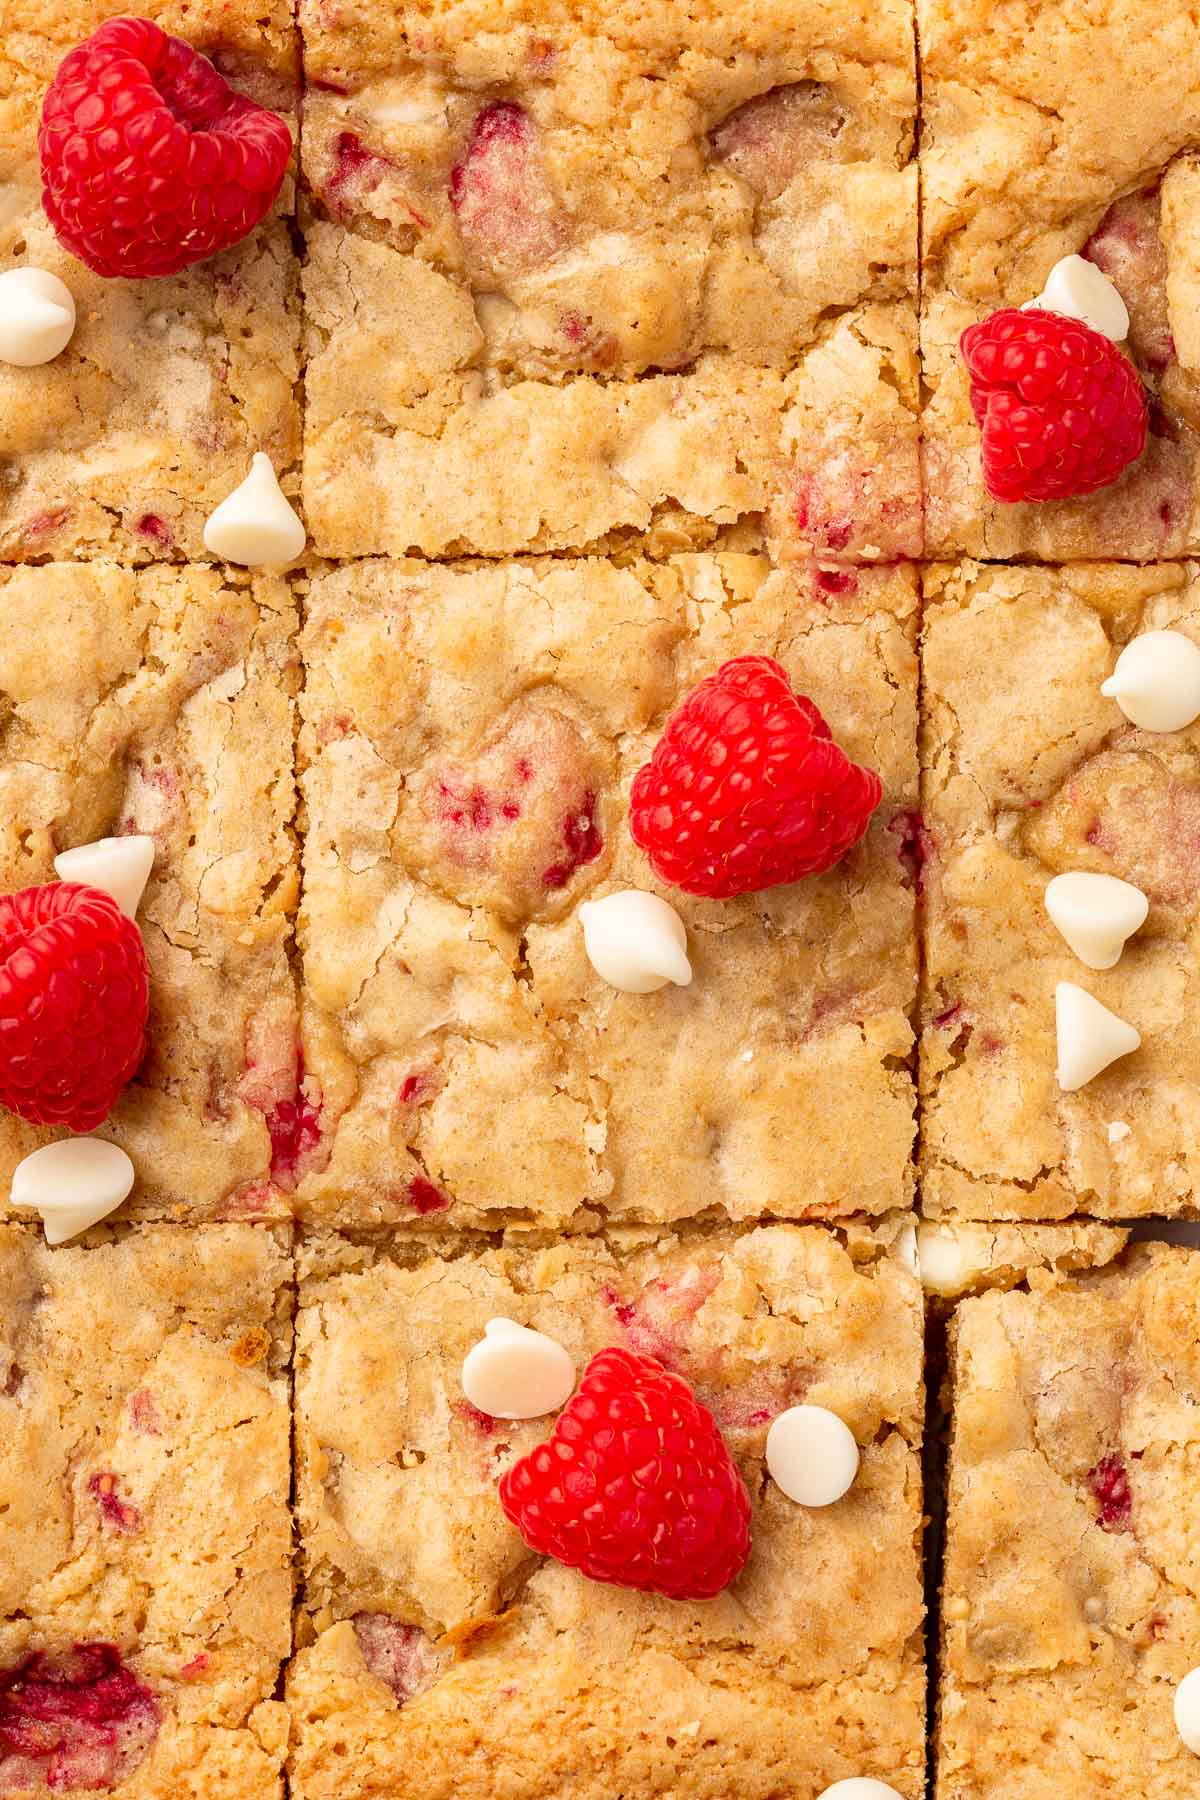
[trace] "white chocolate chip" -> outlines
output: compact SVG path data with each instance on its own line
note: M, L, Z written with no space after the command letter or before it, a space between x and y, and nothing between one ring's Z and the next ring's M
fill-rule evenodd
M973 1270L979 1266L979 1257L970 1255L969 1241L963 1227L955 1230L922 1221L917 1230L918 1258L922 1285L927 1291L946 1296L957 1295Z
M1114 699L1127 718L1139 728L1155 732L1171 732L1185 728L1200 715L1200 647L1182 633L1167 629L1147 632L1132 639L1120 653L1111 676L1101 684L1101 694Z
M599 900L585 903L579 908L586 952L594 969L605 981L622 992L640 994L653 992L670 983L686 987L692 981L685 926L671 905L659 896L630 888L610 894Z
M128 1195L134 1183L134 1166L125 1151L105 1140L85 1136L54 1141L31 1153L19 1163L12 1177L11 1198L13 1206L35 1209L43 1219L46 1242L55 1246L75 1237L111 1213Z
M64 283L49 271L23 266L0 272L0 361L19 367L39 366L51 361L65 349L75 330L76 314L74 298Z
M1131 1135L1131 1128L1125 1121L1110 1121L1107 1127L1108 1141L1110 1145L1116 1144Z
M823 1791L817 1800L904 1800L897 1790L882 1781L868 1777L851 1777L837 1782Z
M1187 1748L1195 1754L1200 1755L1200 1668L1194 1668L1179 1682L1174 1699L1174 1720L1179 1736Z
M61 880L83 884L105 891L115 900L128 918L135 918L155 857L155 843L152 837L143 834L106 838L62 852L54 860L55 870Z
M512 1420L538 1417L561 1408L569 1398L575 1385L575 1369L569 1353L552 1338L505 1318L494 1318L486 1324L484 1338L469 1351L462 1368L462 1386L470 1405L493 1417Z
M1096 331L1116 342L1123 341L1128 335L1130 324L1129 314L1119 291L1101 269L1081 256L1073 253L1056 263L1047 278L1041 294L1022 308L1045 310L1082 321Z
M206 549L225 560L249 567L282 567L297 558L306 546L305 528L281 489L271 461L263 452L255 452L248 477L212 512L202 534Z
M902 1227L896 1239L895 1249L898 1257L908 1271L919 1280L921 1275L917 1229L913 1223L907 1222Z
M383 125L418 126L433 126L445 124L445 107L435 101L411 99L380 103L369 108L369 115L376 122Z
M851 1431L837 1415L823 1407L804 1404L787 1409L775 1418L767 1434L765 1457L769 1474L789 1499L808 1507L823 1507L841 1499L853 1483L859 1468L859 1449Z
M1141 1042L1140 1034L1134 1028L1107 1009L1089 993L1072 983L1062 982L1056 986L1057 1076L1061 1091L1073 1092L1083 1087L1113 1062L1137 1049Z
M1050 918L1076 956L1090 969L1103 970L1113 967L1120 959L1126 940L1142 926L1148 913L1148 898L1135 886L1108 874L1076 871L1054 877L1046 887L1044 901Z

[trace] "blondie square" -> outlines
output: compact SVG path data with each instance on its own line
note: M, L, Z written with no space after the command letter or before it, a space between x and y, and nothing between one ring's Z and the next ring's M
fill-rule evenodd
M292 1795L298 1800L419 1793L426 1800L523 1800L691 1797L814 1800L830 1782L857 1774L882 1776L909 1800L924 1792L920 1462L922 1335L919 1284L879 1234L777 1226L685 1236L619 1234L620 1246L591 1237L539 1250L500 1248L428 1258L415 1249L376 1256L341 1239L304 1248L296 1366L298 1501L306 1575L288 1691L293 1713ZM507 1423L471 1410L460 1389L462 1358L496 1314L530 1324L561 1342L581 1370L590 1355L612 1343L653 1354L684 1375L715 1414L755 1501L751 1560L731 1587L710 1602L678 1602L600 1584L528 1551L499 1508L495 1486L504 1469L548 1435L552 1419ZM770 1419L801 1398L839 1413L862 1446L861 1472L844 1500L810 1511L790 1502L766 1475L763 1444Z
M1071 561L1109 557L1149 560L1200 548L1200 163L1200 34L1190 10L1170 0L1020 0L990 7L977 0L917 0L922 58L922 357L927 396L922 423L928 547L930 554ZM963 329L988 313L1034 299L1055 261L1071 253L1084 253L1116 283L1132 316L1128 347L1151 398L1151 435L1144 456L1113 485L1083 499L1011 505L991 501L980 482L980 438L957 345Z
M599 1217L668 1221L692 1215L810 1217L882 1212L909 1200L913 1101L909 1067L915 952L910 866L915 802L915 581L912 569L779 572L758 555L698 554L663 563L553 560L457 568L372 560L315 576L305 600L302 788L306 805L302 947L305 1135L297 1197L303 1218L351 1228L425 1220L430 1226L585 1225ZM886 796L865 841L828 874L731 901L702 901L660 884L627 833L627 788L681 697L727 658L752 651L778 657L850 755L880 770ZM628 886L662 893L686 921L694 981L647 995L622 994L600 980L585 955L579 903Z
M68 348L44 367L19 368L0 363L0 559L115 557L123 561L205 558L202 530L208 514L245 477L255 451L269 454L286 488L297 485L300 442L298 403L300 315L297 263L286 218L295 196L287 177L274 213L239 246L170 278L114 281L94 274L60 246L42 210L36 137L42 98L64 55L107 19L132 10L117 0L68 0L50 5L0 0L0 268L35 266L63 279L77 303L77 327ZM200 8L181 0L139 0L137 11L207 54L236 89L285 116L297 137L298 54L287 0L229 0Z
M1194 847L1200 824L1200 725L1167 735L1138 731L1100 690L1120 647L1139 632L1165 626L1200 639L1200 566L1083 565L1059 570L964 565L926 571L923 658L924 893L926 918L921 1079L924 1097L923 1194L926 1210L986 1219L1195 1215L1200 1211L1200 999L1195 954L1200 878ZM1151 902L1147 921L1112 969L1096 974L1075 957L1045 912L1044 891L1051 877L1070 870L1098 871L1135 883ZM1056 1078L1055 987L1062 980L1083 988L1142 1034L1142 1046L1074 1093L1060 1093Z
M149 1052L102 1131L127 1149L139 1177L127 1209L143 1216L205 1217L232 1211L283 1213L298 1139L296 1008L287 950L298 881L293 839L294 692L299 680L288 586L278 578L159 566L136 570L100 561L0 569L0 892L53 880L56 852L127 831L154 837L156 860L138 915L150 966ZM0 1112L0 1213L14 1164L52 1134Z
M920 554L921 528L917 450L915 84L912 12L901 0L848 10L828 0L594 0L388 0L332 5L300 5L307 82L302 152L307 188L305 505L316 548L326 555L487 554L600 547L613 535L671 520L698 549L743 516L766 514L779 557L814 553L865 562Z
M104 1789L125 1800L270 1800L279 1794L287 1715L271 1695L290 1645L289 1413L290 1256L267 1229L232 1224L194 1229L155 1225L84 1248L47 1248L33 1229L0 1224L0 1793L13 1797Z
M1195 1402L1200 1375L1200 1253L1147 1245L1110 1269L1069 1281L1042 1278L1034 1292L993 1293L961 1304L952 1332L952 1433L942 1617L943 1649L937 1800L1032 1800L1050 1789L1062 1800L1194 1800L1200 1766L1178 1737L1173 1720L1174 1688L1200 1660L1195 1474L1200 1452L1200 1423Z

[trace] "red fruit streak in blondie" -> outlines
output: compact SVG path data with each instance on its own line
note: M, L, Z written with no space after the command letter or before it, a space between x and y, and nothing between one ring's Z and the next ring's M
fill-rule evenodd
M332 197L351 187L359 186L363 192L371 191L384 177L387 170L395 167L391 160L368 149L353 132L341 132L334 142L335 168L326 185L326 191ZM405 210L416 224L427 230L431 222L404 200Z
M102 1472L92 1476L88 1483L88 1490L95 1500L105 1520L120 1532L131 1533L140 1530L141 1516L137 1508L121 1498L118 1489L117 1478L109 1472Z
M363 1659L373 1674L387 1685L401 1706L434 1684L444 1663L426 1633L417 1626L400 1621L384 1613L361 1612L353 1617L353 1627Z
M147 1389L137 1389L130 1397L129 1406L131 1420L135 1430L145 1435L160 1436L163 1429L162 1418L152 1393Z
M595 860L603 851L603 840L594 819L596 796L592 791L584 795L578 810L567 814L562 825L562 840L567 854L543 872L542 881L546 889L555 890L566 885L579 868Z
M466 1401L456 1401L453 1408L464 1420L470 1424L481 1438L488 1439L495 1435L501 1428L501 1422L492 1415L486 1413Z
M419 1215L423 1216L446 1209L451 1205L450 1199L425 1177L415 1177L408 1183L407 1194L407 1201Z
M272 1145L271 1178L288 1192L294 1187L304 1159L317 1147L321 1139L320 1118L321 1108L310 1101L303 1091L304 1063L301 1055L297 1063L295 1098L281 1099L265 1117Z
M1132 1517L1132 1499L1125 1462L1119 1455L1111 1454L1105 1457L1088 1472L1088 1484L1099 1506L1099 1521L1103 1530L1112 1533L1124 1532L1130 1529Z
M70 508L60 507L33 516L26 523L24 530L26 538L35 539L50 534L59 528L68 519Z
M37 1652L0 1674L0 1791L27 1792L31 1765L39 1766L44 1784L49 1790L109 1788L126 1779L148 1751L159 1728L159 1709L152 1692L138 1681L112 1644L99 1642L78 1644L59 1658ZM10 1757L15 1764L12 1789L5 1765Z
M162 519L155 514L146 514L139 519L136 526L138 533L159 544L164 548L169 548L173 542L172 534Z

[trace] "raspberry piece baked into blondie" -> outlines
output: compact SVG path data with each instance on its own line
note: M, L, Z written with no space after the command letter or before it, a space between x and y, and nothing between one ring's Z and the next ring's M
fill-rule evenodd
M913 1094L908 1065L915 970L911 850L915 828L915 579L912 569L774 571L763 556L698 554L663 561L552 560L456 568L374 560L314 576L305 600L302 764L307 826L302 910L304 1089L316 1134L296 1191L303 1217L348 1228L422 1222L437 1229L525 1222L580 1227L601 1217L666 1221L691 1215L807 1217L882 1212L909 1199ZM863 841L827 873L732 900L702 900L662 885L628 835L628 787L680 699L724 661L746 651L772 655L819 708L846 754L880 771L885 796ZM629 995L601 980L585 954L580 903L629 887L664 896L686 924L692 983Z
M952 1429L947 1546L942 1605L943 1660L936 1790L939 1800L1008 1800L1045 1790L1048 1772L1061 1799L1180 1800L1196 1794L1196 1760L1177 1734L1172 1709L1177 1685L1200 1661L1200 1619L1196 1599L1195 1472L1200 1436L1194 1400L1199 1374L1197 1312L1200 1254L1146 1245L1109 1269L1063 1282L1046 1277L1032 1290L963 1301L952 1328Z
M6 8L0 56L0 180L6 191L0 234L0 268L42 268L64 281L76 302L76 329L66 349L47 365L25 369L0 362L0 560L99 556L134 562L204 558L203 528L207 515L245 477L255 450L268 454L288 487L300 452L298 267L286 218L295 198L288 178L273 213L238 246L172 277L150 280L110 280L95 274L60 245L42 209L37 134L42 98L63 57L106 18L134 9L207 54L235 89L285 117L297 136L298 56L290 6L279 0L196 8L180 0L153 0L125 9L107 0L70 0L70 4Z
M1193 20L1170 0L1111 0L1081 9L1073 0L1035 0L1021 7L980 7L976 0L917 0L922 62L922 369L927 391L922 423L928 549L931 554L1062 560L1126 557L1147 560L1200 549L1200 163L1200 38ZM1080 253L1115 283L1131 315L1126 350L1149 394L1151 427L1145 452L1115 483L1082 498L1006 504L989 499L981 478L979 425L972 411L959 343L963 330L994 311L1035 300L1053 264Z
M306 228L306 510L316 549L326 555L485 554L598 546L611 533L677 519L697 547L742 515L767 513L778 553L880 562L921 551L916 437L914 63L911 10L895 0L852 16L827 0L702 1L681 24L671 8L614 0L337 5L300 5L307 82L302 154L312 205Z
M289 1686L294 1738L288 1777L296 1800L418 1792L427 1797L639 1796L816 1795L839 1778L876 1775L909 1800L924 1792L924 1725L920 1565L921 1304L917 1282L879 1233L771 1226L613 1242L592 1236L538 1250L502 1248L429 1257L412 1245L373 1250L318 1235L302 1247L296 1371L298 1494L306 1577ZM498 1315L530 1325L562 1344L578 1368L608 1344L650 1354L690 1382L719 1425L753 1496L751 1559L732 1585L711 1601L676 1601L599 1583L528 1551L502 1512L495 1484L507 1468L550 1434L553 1417L510 1422L474 1410L461 1390L462 1360ZM843 1499L821 1509L797 1506L767 1476L763 1453L769 1422L800 1399L838 1414L862 1448L858 1477Z
M194 1800L269 1800L280 1793L287 1714L271 1696L290 1642L289 1426L286 1371L290 1348L290 1261L285 1243L268 1230L242 1225L184 1228L152 1226L87 1247L48 1249L32 1229L0 1224L0 1793L16 1795L105 1790L133 1800L175 1794Z
M298 878L292 837L294 696L299 677L290 591L280 578L157 567L135 570L99 561L0 569L0 891L53 881L55 854L111 835L142 833L154 839L155 862L137 915L150 965L150 1009L147 1058L100 1131L130 1153L138 1179L128 1210L143 1216L211 1216L232 1212L284 1214L303 1146L306 1118L299 1103L296 1001L286 950ZM7 1212L9 1179L18 1160L55 1134L0 1112L0 1173Z
M1200 566L1077 565L1057 570L964 564L926 570L923 661L924 879L926 914L921 1074L924 1101L922 1194L926 1213L1051 1220L1081 1213L1116 1219L1150 1214L1195 1216L1200 1209L1200 1000L1193 945L1200 890L1194 846L1200 823L1200 724L1171 732L1139 731L1101 690L1121 647L1140 634L1168 628L1200 641ZM1046 913L1045 890L1052 877L1071 871L1099 872L1133 884L1150 902L1146 924L1126 943L1118 965L1096 973L1074 954ZM1056 1076L1055 989L1072 982L1141 1033L1141 1045L1075 1092L1061 1092Z

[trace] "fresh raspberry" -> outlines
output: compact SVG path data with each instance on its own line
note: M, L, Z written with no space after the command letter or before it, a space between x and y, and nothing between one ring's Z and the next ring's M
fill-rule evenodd
M101 1124L143 1059L148 1008L147 964L140 932L107 893L81 884L66 882L28 888L0 898L0 1104L30 1122L89 1132Z
M102 277L168 276L241 241L269 210L279 189L291 152L291 133L282 119L235 92L207 58L145 18L121 18L106 23L65 57L45 96L39 140L45 212L64 246Z
M971 379L971 404L982 430L983 475L988 494L1001 502L1040 501L1087 495L1111 484L1144 450L1148 425L1147 398L1134 366L1109 338L1076 320L1042 310L1004 309L965 330L959 346Z
M744 656L728 662L698 685L671 717L651 758L634 779L631 792L630 832L660 878L698 896L725 898L756 891L828 869L861 839L883 792L876 773L852 762L834 742L817 707L805 696L792 693L785 670L770 657Z
M750 1503L746 1488L709 1411L698 1402L686 1382L650 1357L611 1347L591 1359L577 1392L561 1414L550 1438L506 1472L498 1487L504 1511L531 1549L578 1569L592 1579L681 1599L709 1599L726 1587L742 1569L750 1549Z

